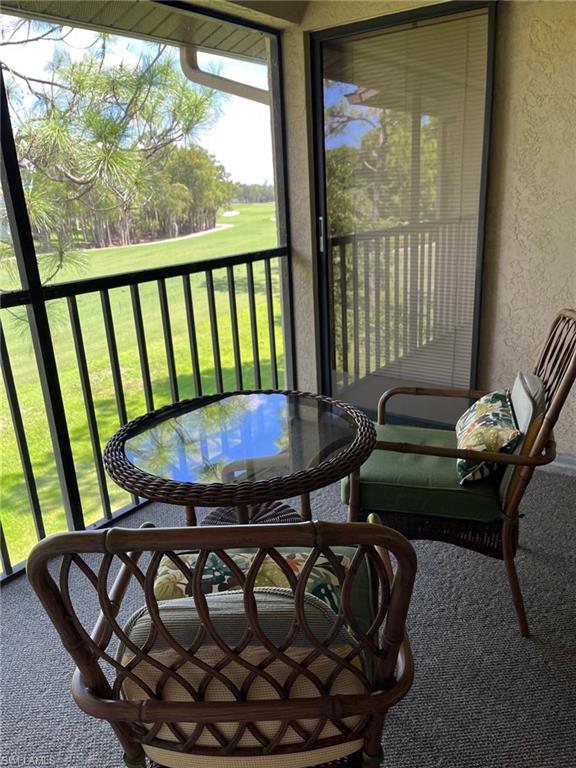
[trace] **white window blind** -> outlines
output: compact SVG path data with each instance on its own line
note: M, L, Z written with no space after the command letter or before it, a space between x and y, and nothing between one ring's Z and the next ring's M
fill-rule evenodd
M488 14L484 8L474 12L332 40L323 43L324 134L329 252L333 391L369 406L387 383L409 382L467 386L471 376L485 106L488 34Z

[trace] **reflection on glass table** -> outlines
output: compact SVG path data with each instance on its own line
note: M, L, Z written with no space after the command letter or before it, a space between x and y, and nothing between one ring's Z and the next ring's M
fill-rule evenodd
M372 426L364 414L345 404L320 396L296 392L247 392L206 397L175 404L140 418L122 428L107 446L104 457L107 470L119 485L142 497L187 506L189 523L195 521L194 506L216 506L223 503L238 507L241 522L247 517L246 506L276 499L300 496L302 500L302 518L310 519L309 492L335 481L358 468L371 450L374 438Z
M125 455L134 465L151 474L171 480L199 483L237 482L263 480L290 474L316 466L328 455L349 445L356 435L356 423L337 407L329 407L323 403L280 393L268 393L231 396L190 411L163 419L126 441Z

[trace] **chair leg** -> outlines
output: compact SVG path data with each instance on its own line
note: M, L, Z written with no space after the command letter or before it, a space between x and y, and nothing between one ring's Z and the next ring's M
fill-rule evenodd
M124 763L127 768L146 768L146 759L143 755L142 758L136 759L131 759L124 755Z
M187 505L185 508L186 526L192 526L192 527L197 525L197 519L194 505Z
M364 742L362 757L362 764L363 768L378 768L382 765L383 757L383 752L381 742L385 718L385 714L374 715L369 725Z
M524 637L528 637L530 633L521 590L514 560L513 541L513 536L518 534L510 525L505 524L503 528L502 540L504 561L513 602L516 613L521 634Z
M360 473L358 469L357 471L352 472L349 479L349 509L348 522L356 522L360 520Z
M146 768L146 757L141 744L135 743L126 725L122 723L110 723L123 749L123 758L126 768Z
M301 519L305 521L311 521L312 519L311 507L310 498L310 494L308 493L301 496Z
M371 756L364 752L362 754L362 768L381 768L383 761L383 750L381 746L376 755Z

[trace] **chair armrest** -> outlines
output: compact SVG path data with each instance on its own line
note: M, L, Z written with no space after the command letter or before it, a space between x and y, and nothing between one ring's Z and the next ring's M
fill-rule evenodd
M378 450L453 458L459 458L473 460L481 460L505 465L528 466L538 466L547 464L553 461L556 456L556 444L554 439L550 438L545 445L544 452L535 456L525 456L467 449L446 448L445 447L383 441L377 441L373 450Z
M444 397L470 399L477 399L488 393L490 390L460 389L462 388L437 388L415 387L396 387L388 390L382 395L378 403L378 424L385 424L385 412L387 403L393 396L402 394L407 395Z

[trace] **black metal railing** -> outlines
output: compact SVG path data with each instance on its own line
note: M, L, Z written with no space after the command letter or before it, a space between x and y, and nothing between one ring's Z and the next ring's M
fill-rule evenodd
M104 443L120 426L141 413L184 398L239 388L294 386L289 253L287 246L195 262L192 248L185 263L58 283L42 283L11 124L6 92L0 72L0 134L2 190L12 247L1 255L17 268L20 288L1 294L0 352L6 408L2 413L2 505L0 521L0 553L4 578L20 571L33 543L50 533L106 524L142 503L107 480L101 458ZM279 183L278 230L282 241L286 236L283 186Z
M476 253L477 219L473 217L462 217L330 238L329 242L330 254L332 368L339 373L341 386L345 386L406 357L469 320L471 312L470 292L475 284L471 258L462 258L463 254Z
M34 540L60 528L81 528L88 524L98 526L135 508L143 501L135 497L127 498L107 480L102 463L103 444L118 427L141 412L188 397L245 387L272 388L291 383L290 364L285 355L282 313L288 305L281 295L287 260L287 248L276 248L271 250L41 287L42 300L48 307L59 309L49 322L57 357L67 357L68 367L57 366L62 402L68 428L66 438L75 457L73 469L81 500L72 525L61 516L48 525L40 488L50 482L45 473L56 475L55 452L45 429L46 444L31 446L25 422L10 347L22 354L21 328L16 335L13 318L9 318L8 341L2 321L17 308L29 308L33 299L29 290L3 294L0 324L0 346L3 378L12 430L3 435L4 446L15 440L27 497L27 512L34 524ZM4 577L20 569L24 544L15 540L16 527L10 513L23 515L23 507L18 510L4 509L0 540ZM55 406L37 387L34 407L49 410ZM73 392L69 381L71 356L78 385ZM111 379L109 390L95 389L95 383L104 377ZM103 340L93 338L96 321L103 330ZM106 352L94 363L96 341ZM31 353L26 364L38 373L35 357ZM20 380L28 379L30 374L20 371ZM11 536L3 529L9 519ZM157 350L152 365L151 350ZM84 410L80 420L77 409Z

